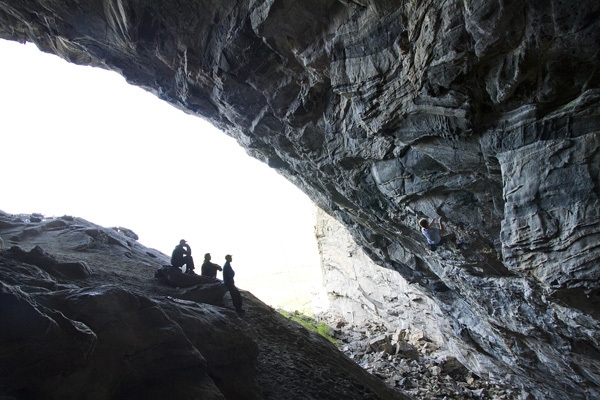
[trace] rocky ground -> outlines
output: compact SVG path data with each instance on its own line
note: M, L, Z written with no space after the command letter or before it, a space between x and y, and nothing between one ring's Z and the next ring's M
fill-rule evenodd
M152 278L156 268L169 262L165 255L139 245L136 234L125 228L106 229L77 218L67 217L46 220L42 215L17 216L0 213L0 252L12 260L24 260L25 264L18 264L0 257L0 277L6 293L27 291L33 305L56 292L68 297L77 297L90 288L108 298L115 291L122 296L132 293L148 296L176 319L183 328L186 337L206 341L206 335L187 332L197 330L205 332L214 331L213 321L203 321L207 314L214 315L223 323L239 326L245 331L243 347L250 343L259 350L250 364L256 363L256 370L251 369L250 386L238 388L242 393L252 387L256 398L319 398L326 394L351 393L352 389L328 393L320 384L313 388L313 396L296 384L299 374L307 378L333 382L332 374L348 376L340 371L352 371L349 359L336 357L335 350L325 348L318 338L283 318L249 293L243 292L248 313L239 321L230 310L230 301L227 295L224 304L198 306L199 297L213 301L212 297L190 290L162 287ZM339 349L364 370L384 381L388 386L397 390L398 397L382 392L372 398L403 398L406 393L417 399L491 399L526 400L531 397L526 391L483 379L468 371L462 364L439 348L420 331L398 330L392 333L381 324L371 323L350 325L322 314L318 319L332 327L331 333L340 343ZM215 379L223 365L223 352L216 356L206 355L209 373ZM228 329L221 329L220 339L214 338L212 345L230 347L224 343L233 339ZM11 393L8 389L7 381L0 379L0 394ZM200 313L187 320L181 318L184 306L186 314ZM237 399L237 394L221 392L226 398ZM101 337L109 337L100 327L95 334ZM38 374L43 377L54 374L45 371ZM13 340L4 340L5 350ZM111 314L115 311L108 307L104 312ZM219 398L218 390L213 390L214 398ZM208 324L211 328L201 329L202 324ZM145 330L144 326L137 326L134 330ZM127 346L139 346L135 341ZM36 268L48 270L50 275ZM104 352L114 351L108 346ZM87 320L83 314L78 319ZM35 272L35 280L29 276ZM123 321L123 327L131 325ZM339 370L334 374L332 367Z
M191 278L165 281L154 274L170 261L164 254L140 245L134 232L124 228L104 228L74 217L45 218L41 215L12 215L0 212L0 372L0 398L24 400L63 399L151 399L278 400L319 399L393 400L409 398L387 387L382 381L367 373L336 349L330 342L290 321L247 291L242 291L246 313L238 316L233 309L229 294L224 294L220 283L186 285Z
M405 330L390 332L382 325L368 324L360 326L348 325L341 321L330 319L324 314L318 318L332 327L332 333L341 343L340 350L366 370L385 381L388 386L398 389L418 399L429 400L440 399L444 400L457 399L514 400L527 400L533 398L529 393L519 388L507 386L501 382L492 382L476 375L469 371L456 359L427 339L421 331L416 330L412 332Z

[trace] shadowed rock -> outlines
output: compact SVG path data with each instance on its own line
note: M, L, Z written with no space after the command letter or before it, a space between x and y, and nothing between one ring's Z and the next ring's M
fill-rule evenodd
M455 0L432 2L381 0L338 1L334 0L210 1L92 0L87 2L0 0L0 37L29 42L72 62L111 69L185 112L205 118L237 140L250 154L277 170L349 229L355 241L377 265L399 273L440 311L440 324L448 328L456 357L480 375L509 376L539 398L600 397L600 335L598 326L600 237L598 132L600 127L600 1L559 1ZM422 217L432 218L439 214L448 217L448 229L470 245L463 251L429 251L415 222ZM16 241L39 234L43 227L35 225L4 238ZM79 243L91 249L107 245L100 236ZM125 236L117 240L128 249Z
M188 300L211 304L220 304L227 290L220 280L200 275L183 273L181 269L167 266L156 271L155 277L171 287L182 288L186 288L181 291L180 298Z
M242 291L247 312L242 319L233 309L229 298L224 301L225 287L214 279L166 272L174 280L194 284L188 287L177 287L153 276L169 260L168 256L140 245L128 234L126 239L99 240L116 232L76 218L61 218L60 229L39 229L35 235L22 235L23 230L31 230L31 222L0 212L0 237L11 237L12 248L0 252L0 395L23 399L116 399L283 399L288 398L407 399L402 393L391 389L348 359L326 340L290 322L247 292ZM97 241L93 247L82 249L67 241L66 236L79 244L80 238L63 234L72 231L92 232ZM66 274L69 265L90 265L86 274ZM44 250L33 243L44 242Z
M37 266L46 272L57 277L65 279L73 279L84 278L90 275L91 271L85 262L59 262L52 256L47 254L40 246L36 246L28 252L26 252L17 246L13 246L7 251L7 256L12 259Z

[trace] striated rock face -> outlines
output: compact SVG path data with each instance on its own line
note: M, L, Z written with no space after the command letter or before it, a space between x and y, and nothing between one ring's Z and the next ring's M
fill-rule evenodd
M443 312L434 300L425 296L419 286L410 283L393 270L382 268L375 264L356 243L341 223L319 210L316 217L316 233L321 259L324 285L329 297L329 307L325 318L337 318L351 325L360 326L374 323L383 325L390 332L403 330L423 332L429 340L444 348L453 348L451 341L456 345L461 346L461 341L454 333Z
M214 287L217 283L194 285L197 295L203 292L221 293L213 296L191 296L188 288L173 287L155 277L155 272L170 260L166 255L140 245L123 230L106 229L77 218L41 219L37 222L0 212L0 235L9 248L0 253L0 397L24 399L315 399L409 399L400 392L387 388L382 380L368 374L325 339L288 320L247 292L243 292L246 312L241 318L235 312L229 295Z
M33 43L72 62L109 68L174 105L211 121L244 146L250 155L263 160L308 193L321 208L342 222L371 259L410 282L442 316L470 369L500 375L509 374L539 398L600 398L599 274L599 192L600 4L597 0L526 2L480 0L450 1L323 0L209 1L92 0L87 2L0 0L0 37ZM418 217L447 216L447 228L468 244L464 248L429 250L416 224Z

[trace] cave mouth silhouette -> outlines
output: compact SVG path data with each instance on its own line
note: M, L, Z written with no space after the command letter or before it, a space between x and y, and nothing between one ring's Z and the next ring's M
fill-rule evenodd
M298 307L313 298L307 279L320 280L319 258L313 231L313 205L306 195L270 168L249 156L234 140L200 118L186 114L139 88L128 84L120 75L103 69L71 64L56 56L40 52L34 44L22 44L0 39L2 103L4 132L10 133L3 138L5 148L16 150L3 153L4 165L19 165L19 174L7 175L7 187L15 188L3 194L2 210L11 213L40 213L47 216L73 215L104 226L123 226L133 230L143 244L169 254L180 237L186 237L196 253L212 252L219 264L227 253L236 254L239 285L276 307ZM186 188L175 195L172 187Z

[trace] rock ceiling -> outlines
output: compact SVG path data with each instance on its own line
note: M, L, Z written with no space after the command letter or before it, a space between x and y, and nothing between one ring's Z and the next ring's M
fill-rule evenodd
M70 61L115 70L128 80L187 112L209 120L244 146L249 154L267 163L303 190L322 208L342 222L375 262L402 275L438 304L471 369L516 375L525 384L538 388L537 396L600 397L600 332L598 328L600 231L599 195L600 3L595 0L524 2L480 0L423 1L347 0L188 1L112 0L79 2L74 0L0 0L0 38L31 42ZM468 244L462 251L442 248L430 252L416 224L419 217L446 216L447 228Z

